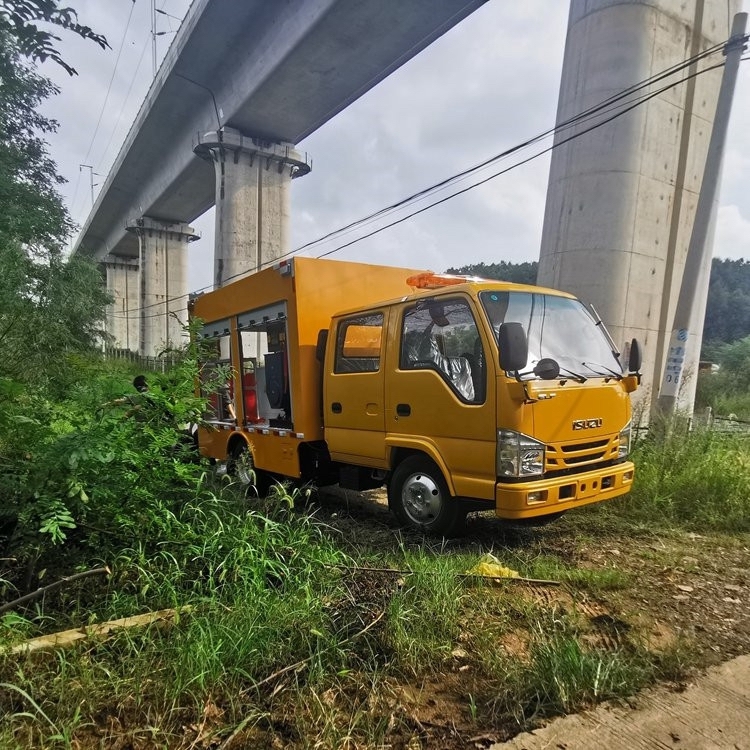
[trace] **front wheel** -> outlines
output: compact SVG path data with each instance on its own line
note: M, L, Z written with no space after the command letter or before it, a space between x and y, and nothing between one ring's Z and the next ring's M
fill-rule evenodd
M414 455L407 458L398 465L391 476L388 487L389 505L400 522L429 534L451 536L459 534L463 529L466 512L451 494L439 468L431 459L421 455Z

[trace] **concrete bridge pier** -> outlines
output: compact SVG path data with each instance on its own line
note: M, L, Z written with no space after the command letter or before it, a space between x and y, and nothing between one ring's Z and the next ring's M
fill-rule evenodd
M686 69L638 93L658 94L609 122L613 110L597 115L602 126L589 131L594 119L585 120L557 134L552 154L538 277L538 283L565 290L593 303L620 347L636 335L644 348L643 385L633 400L645 417L656 403L674 321L714 117L722 71L711 67L724 60L721 51L697 62L694 56L728 40L732 16L739 8L740 0L649 0L577 0L571 3L558 109L558 122L563 122L631 86L692 58L694 62ZM691 409L695 390L708 279L708 268L698 286L683 388L678 395L679 408ZM581 136L568 141L574 132Z
M214 274L214 283L216 288L261 269L289 251L290 197L290 179L308 174L311 165L294 149L293 144L272 141L245 135L234 129L225 127L202 135L194 150L196 154L213 162L216 176L216 216Z
M120 256L109 255L103 262L107 290L113 297L113 302L106 310L105 330L113 338L106 344L110 347L136 352L140 349L140 277L138 260Z
M180 346L186 339L184 327L187 322L188 285L187 280L187 248L189 243L200 238L194 229L184 223L174 223L143 217L128 223L127 229L138 236L140 276L139 292L140 352L142 356L155 356L171 345Z

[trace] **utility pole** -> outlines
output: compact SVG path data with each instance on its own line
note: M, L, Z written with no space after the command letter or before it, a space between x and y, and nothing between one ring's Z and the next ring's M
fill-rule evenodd
M152 47L152 78L156 78L157 68L157 59L156 38L157 34L156 29L156 0L151 0L151 25Z
M710 267L710 249L707 245L708 234L712 223L715 202L717 197L723 156L730 113L740 59L747 40L746 33L747 13L740 13L734 16L731 34L724 51L726 57L711 136L709 144L700 192L680 290L675 311L672 331L656 407L657 413L668 418L675 411L690 339L690 324L696 304L697 287L703 269Z
M161 9L156 9L156 0L151 0L151 26L152 48L152 78L156 78L157 68L157 37L174 33L171 29L167 31L157 31L157 13L168 18L173 19L179 23L183 20L178 17L170 14Z
M94 176L102 176L98 173L94 172L92 165L83 164L79 164L79 172L83 170L84 168L89 170L90 180L89 178L90 185L91 205L93 208L94 202L94 187L98 185L98 183L94 183Z

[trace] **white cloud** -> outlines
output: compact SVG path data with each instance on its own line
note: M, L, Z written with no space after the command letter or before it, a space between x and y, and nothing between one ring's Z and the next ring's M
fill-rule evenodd
M292 184L292 242L294 248L475 164L551 127L555 119L569 4L539 0L512 3L491 0L298 146L313 158L313 172ZM43 68L63 89L44 109L61 122L60 132L51 139L51 153L70 182L63 192L76 220L83 222L90 204L88 174L78 170L85 157L102 174L109 167L151 81L150 4L123 0L75 0L81 22L107 35L113 49L103 52L91 44L71 37L64 40L64 55L81 73L72 80L49 64ZM519 262L538 258L549 162L546 156L341 252L336 257L441 269L451 266L503 259ZM742 62L730 125L715 253L724 257L750 257L747 220L750 215L750 63ZM190 288L207 285L212 279L213 210L194 223L204 237L190 247ZM92 137L115 66L116 53L123 38L122 53L95 142ZM158 0L158 6L180 18L188 8L189 0ZM176 22L159 16L160 31L176 27ZM157 37L161 57L171 36ZM130 9L134 13L128 33L122 37ZM337 246L329 242L321 251Z
M720 207L717 216L716 231L713 256L732 260L743 259L750 260L750 218L743 214L737 205L726 205Z

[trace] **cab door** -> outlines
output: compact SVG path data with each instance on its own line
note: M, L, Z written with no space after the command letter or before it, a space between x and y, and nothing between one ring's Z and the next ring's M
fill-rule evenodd
M427 299L392 310L391 333L393 344L388 353L386 388L386 430L389 445L415 448L429 455L443 468L449 485L457 496L494 500L496 475L496 387L489 360L491 348L477 325L477 315L471 298L456 295Z
M324 378L324 414L325 436L331 456L335 460L385 469L386 452L384 439L385 427L384 394L384 332L387 328L388 312L387 307L336 319L332 333L334 342L327 350Z

